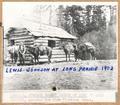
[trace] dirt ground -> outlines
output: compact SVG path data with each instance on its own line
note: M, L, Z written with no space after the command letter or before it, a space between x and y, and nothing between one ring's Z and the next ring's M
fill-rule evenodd
M54 89L63 90L85 90L111 90L116 88L116 84L117 68L117 61L115 60L96 60L92 61L87 61L69 62L63 62L55 63L55 62L50 64L34 65L28 67L39 68L59 68L59 70L58 71L54 71L50 70L49 72L39 72L41 71L33 72L18 72L6 73L6 69L4 67L3 76L3 89L6 90L50 90ZM79 71L79 68L82 67L96 67L97 65L98 69L97 71ZM113 66L113 70L101 70L101 67L106 65L109 66ZM64 66L65 67L73 67L78 68L75 70L68 71L63 71ZM23 66L25 67L21 67L25 69L24 70L29 66Z

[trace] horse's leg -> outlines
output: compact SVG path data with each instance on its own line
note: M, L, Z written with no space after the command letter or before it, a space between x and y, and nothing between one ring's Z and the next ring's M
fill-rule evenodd
M67 61L67 53L65 54L66 56L66 63Z
M51 56L49 56L49 61L51 64Z
M39 57L37 55L37 60L39 64L40 62L39 61Z
M96 55L94 51L94 60L96 60Z
M51 63L51 55L49 51L49 55L47 52L48 59L48 63Z
M82 58L81 56L82 60L85 60L85 52L84 54L82 50Z
M22 58L22 65L24 65L24 60Z
M79 54L77 50L76 55L76 62L79 58Z
M20 66L22 63L22 57L20 53Z
M48 56L48 63L50 63L50 56Z
M19 64L21 64L21 60L20 62L21 59L20 52L18 53L19 55Z
M92 60L92 56L90 51L89 54L89 60Z
M36 56L35 58L35 66L36 64Z
M51 63L52 53L52 51L50 51L49 58L50 63Z
M37 64L37 60L35 56L35 66Z
M50 63L50 56L51 55L47 54L48 59L48 63Z
M49 59L49 55L47 54L48 59L47 57L48 61L47 63L49 64L50 63Z
M87 50L85 53L85 60L89 60L89 52Z
M96 60L96 54L94 50L94 54L93 57L94 55L94 60Z
M52 51L50 50L51 51L47 51L48 61L48 63L52 63L51 62Z
M70 54L68 54L69 58L69 62L70 60Z
M92 52L92 60L95 60L94 55Z
M92 55L93 56L93 60L96 60L95 53L94 51Z
M77 60L77 54L78 53L74 52L75 63Z
M87 52L85 50L83 53L83 59L86 60L87 58Z
M75 54L75 63L77 60L77 56Z
M25 63L25 59L23 57L23 66Z
M96 56L94 56L94 60L96 60Z
M49 58L49 62L51 63L52 53L51 51L48 57Z
M90 53L91 57L91 60L94 60L94 52L92 50Z

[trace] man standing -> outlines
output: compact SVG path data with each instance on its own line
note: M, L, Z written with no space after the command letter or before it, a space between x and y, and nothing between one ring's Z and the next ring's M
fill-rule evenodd
M19 55L20 65L24 65L25 56L26 48L23 42L22 41L19 45Z

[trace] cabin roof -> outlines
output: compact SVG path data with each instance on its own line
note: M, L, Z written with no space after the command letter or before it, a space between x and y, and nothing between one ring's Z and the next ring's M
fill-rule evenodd
M65 38L72 39L76 39L76 37L70 34L66 31L61 28L48 26L43 26L45 27L40 27L40 28L35 30L31 29L33 30L29 29L29 31L35 36L47 37L56 38Z
M34 24L28 27L28 30L35 36L49 37L56 38L65 38L72 39L76 39L76 37L68 33L68 32L61 28L57 27L44 24L35 24L34 22Z
M23 28L13 27L9 28L14 30L12 31L17 30L13 33L16 35L17 35L19 31L20 34L22 34L22 30L24 34L25 30L29 31L30 33L27 35L31 35L40 37L44 37L59 38L72 39L76 39L76 37L70 34L66 31L64 29L53 26L42 24L38 26L34 25L32 25L28 27ZM11 33L9 30L9 35Z

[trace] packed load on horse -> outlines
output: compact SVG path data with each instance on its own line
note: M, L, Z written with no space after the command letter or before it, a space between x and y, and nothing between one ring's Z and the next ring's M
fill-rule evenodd
M95 55L96 53L96 49L94 45L90 42L86 42L82 44L81 43L80 48L82 57L80 58L83 60L95 60L96 59Z
M88 49L94 49L95 51L95 46L91 43L89 42L85 42L87 43L83 43L87 46L88 46Z
M90 52L90 58L91 60L95 60L96 59L95 54L96 50L95 46L91 43L89 42L85 42L87 43L83 43L87 46L88 52L89 54Z

